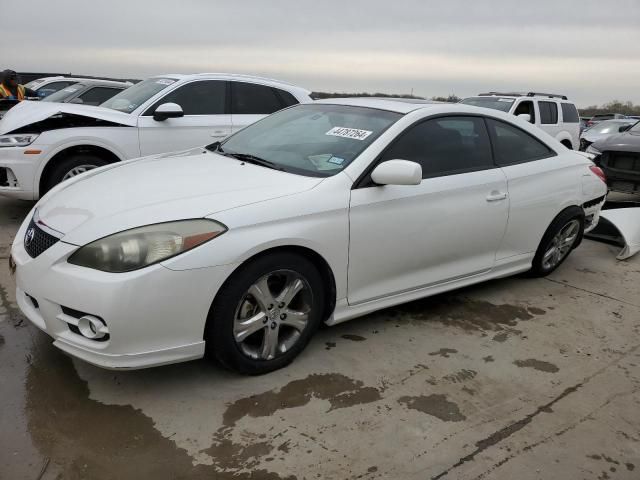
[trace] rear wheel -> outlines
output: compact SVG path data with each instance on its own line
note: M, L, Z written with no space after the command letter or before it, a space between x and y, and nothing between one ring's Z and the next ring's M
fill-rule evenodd
M576 247L581 241L584 229L584 213L579 207L572 207L562 212L555 218L545 233L542 239L532 263L532 268L529 273L533 276L545 276L551 273L565 261L572 249Z
M324 289L321 276L313 264L303 256L287 253L277 253L260 258L246 265L232 275L217 295L210 313L205 334L208 353L213 355L227 368L246 374L263 374L286 366L302 351L321 322L324 303Z
M51 170L45 182L45 191L41 192L41 196L60 182L67 180L87 171L110 163L108 160L92 154L86 153L78 153L65 158L56 164Z

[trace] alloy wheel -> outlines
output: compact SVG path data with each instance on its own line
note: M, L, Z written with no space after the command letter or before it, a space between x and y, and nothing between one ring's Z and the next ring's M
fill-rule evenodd
M75 167L70 170L63 176L62 181L69 179L87 171L91 170L97 167L96 166L96 165L87 164L83 164Z
M255 360L271 360L287 352L297 343L308 324L313 301L311 289L307 280L298 273L291 270L279 270L264 275L251 285L240 301L236 309L233 327L233 334L237 345L244 355Z
M580 231L580 223L578 219L574 219L565 224L553 238L548 246L546 251L543 256L542 261L542 265L545 270L551 270L561 263L562 261L568 254L575 243Z

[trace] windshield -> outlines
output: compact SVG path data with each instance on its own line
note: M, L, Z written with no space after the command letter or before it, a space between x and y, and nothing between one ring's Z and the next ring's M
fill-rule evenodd
M459 103L493 109L498 110L505 112L509 111L515 100L511 98L495 97L470 97L463 100Z
M49 95L41 100L43 102L57 102L62 103L81 89L85 87L85 85L79 84L77 83L72 85L68 86Z
M390 126L402 116L398 113L369 108L326 104L303 104L281 111L245 128L227 139L221 144L212 144L208 148L213 151L217 149L224 154L255 157L271 163L277 168L290 172L310 176L331 176L341 171L350 163Z
M132 112L141 105L177 80L169 78L152 78L133 85L100 105L100 106L128 113Z
M628 131L636 132L640 132L640 122L636 122L633 127L631 127Z
M618 133L620 127L633 124L633 121L629 122L614 121L608 120L599 123L595 125L588 130L590 132L599 134Z

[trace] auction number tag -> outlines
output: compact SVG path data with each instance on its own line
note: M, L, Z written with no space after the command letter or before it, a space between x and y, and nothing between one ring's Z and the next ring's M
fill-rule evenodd
M366 139L370 135L374 132L371 131L363 130L353 128L343 127L334 127L326 133L326 135L353 139L362 141Z

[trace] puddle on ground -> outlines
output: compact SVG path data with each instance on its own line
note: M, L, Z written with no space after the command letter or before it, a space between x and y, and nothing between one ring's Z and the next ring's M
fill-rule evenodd
M341 336L343 337L341 338L345 339L358 342L366 340L366 338L359 335L349 334L345 334Z
M477 376L477 372L472 370L466 369L462 369L462 370L443 376L442 379L447 382L454 383L462 383L466 381L471 380Z
M466 418L460 411L458 405L446 399L446 395L438 394L433 394L428 396L402 396L398 401L410 408L435 417L443 421L450 422L457 422L466 420Z
M513 362L517 366L523 368L532 368L542 372L551 373L555 373L559 371L559 368L555 365L549 362L533 359L528 359L524 360L517 360Z
M71 360L52 346L44 333L36 332L39 337L27 378L26 411L29 431L35 444L44 457L48 457L55 466L49 467L60 471L61 478L89 478L93 480L120 478L187 479L232 479L236 480L259 479L278 480L280 476L265 469L242 473L256 464L250 460L273 449L268 443L244 446L238 446L229 441L224 448L217 451L220 463L226 467L224 472L213 466L201 465L193 466L191 457L171 440L162 436L154 427L152 419L130 406L106 405L90 399L87 383L78 376Z
M531 320L537 315L543 315L547 311L536 307L529 307L507 304L493 304L486 301L460 297L435 296L419 300L383 311L391 316L393 321L405 320L412 321L432 320L467 331L499 331L516 326L519 321Z
M432 352L429 353L430 356L440 356L445 358L449 358L451 353L452 354L458 353L458 350L449 348L441 348L440 350Z
M364 386L362 382L337 373L331 374L313 374L303 379L293 381L278 390L272 390L238 400L228 406L223 417L223 425L228 426L234 426L238 420L245 416L256 417L263 417L272 415L279 410L304 406L314 398L330 401L329 411L377 401L381 399L380 391L373 387Z

